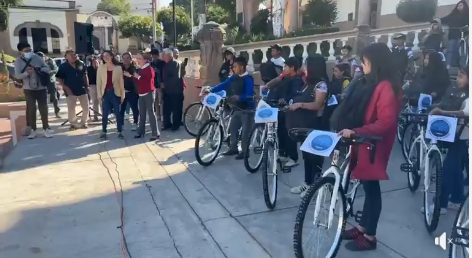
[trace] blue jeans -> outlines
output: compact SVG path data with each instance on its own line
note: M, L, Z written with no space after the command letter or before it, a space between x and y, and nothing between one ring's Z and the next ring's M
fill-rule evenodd
M448 152L444 161L443 166L442 182L441 201L441 208L447 208L448 202L457 203L457 204L462 202L464 197L464 179L463 170L464 168L463 163L464 155L468 152L468 147L465 140L457 140L448 148Z
M138 105L138 101L139 95L135 92L126 92L125 94L125 98L121 106L120 115L123 122L124 120L125 111L128 111L128 115L129 113L128 107L129 108L131 108L133 112L133 123L137 125L138 123L139 112Z
M103 97L103 102L102 106L103 110L102 119L102 129L103 133L107 133L108 117L112 110L116 118L117 128L117 132L122 132L123 122L123 120L120 114L120 104L121 100L120 97L116 96L113 88L111 89L107 89L104 94Z
M458 58L459 54L458 55L459 47L459 43L460 39L450 39L448 42L448 47L447 58L446 62L448 66L457 66L458 62Z

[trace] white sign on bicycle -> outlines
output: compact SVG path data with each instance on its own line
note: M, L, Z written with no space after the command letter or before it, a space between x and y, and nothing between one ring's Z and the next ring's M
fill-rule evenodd
M219 95L214 93L210 93L203 99L202 104L205 106L212 109L216 109L221 101L222 100L222 96Z
M335 95L330 95L332 96L328 99L327 106L333 106L338 104L338 103L337 99Z
M263 108L255 111L255 123L273 123L278 121L278 109L276 108Z
M256 110L262 109L265 108L271 108L264 100L260 100L258 103L257 108L256 106Z
M319 156L329 157L332 152L337 144L341 137L341 136L336 133L324 131L315 130L310 133L301 146L300 150Z
M418 100L418 109L420 110L424 110L429 108L432 104L432 96L430 95L421 93Z
M428 121L425 138L432 140L450 142L454 142L456 133L458 119L453 117L440 116L436 115L428 115Z

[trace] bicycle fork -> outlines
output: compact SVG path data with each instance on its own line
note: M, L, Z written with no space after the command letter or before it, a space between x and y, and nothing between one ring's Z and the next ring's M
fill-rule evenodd
M323 173L322 178L330 176L328 175L330 174L334 174L335 182L331 199L330 204L329 211L328 222L327 229L331 229L334 216L334 211L338 197L339 187L340 187L341 177L339 173L335 173L331 172L331 169L329 169ZM318 192L315 208L314 215L314 225L316 226L318 215L319 217L320 208L324 193L324 188L323 191Z

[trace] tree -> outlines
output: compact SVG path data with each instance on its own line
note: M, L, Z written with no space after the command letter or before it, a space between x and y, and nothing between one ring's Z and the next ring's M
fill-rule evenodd
M215 0L211 1L207 0L207 7L205 8L207 17L207 21L214 21L221 24L222 23L208 18L214 18L216 17L211 13L215 11L210 10L213 6L217 6L222 8L227 14L227 18L224 23L231 23L235 22L236 18L236 0ZM190 16L191 8L191 0L175 0L176 6L182 7ZM194 4L194 22L198 22L198 15L200 11L203 4L203 0L193 0ZM171 2L169 7L172 7L173 2Z
M221 7L228 12L229 16L228 18L229 22L230 23L234 23L236 20L236 0L214 0L214 3L219 6Z
M230 22L229 15L228 11L224 9L220 6L215 4L212 4L208 6L206 14L207 15L206 20L209 21L213 21L220 24L227 24Z
M270 14L269 10L265 9L258 11L251 20L250 30L252 34L257 35L262 34L267 35L271 35L271 34L269 26L271 26L269 19Z
M131 5L130 0L101 0L101 1L97 6L97 10L102 11L108 12L112 15L125 15L130 13L131 11Z
M132 15L128 15L130 16L125 16L120 19L118 23L118 28L124 38L136 37L143 41L143 42L150 43L153 41L151 39L153 34L152 31L152 18L148 16ZM162 28L157 23L156 30L157 37L160 37L163 33Z
M163 8L156 13L156 21L163 24L165 34L172 38L174 34L173 17L173 12L172 8ZM189 16L183 8L177 5L176 10L176 25L177 35L180 36L190 33L191 29L191 21Z
M3 31L7 29L8 27L8 16L9 18L8 8L11 7L19 5L22 1L23 0L1 0L0 3L0 31Z
M432 0L403 0L398 3L396 9L396 13L397 17L407 23L416 23L427 22L432 21L436 13L437 5L436 1Z
M335 0L309 0L305 7L303 14L303 21L304 25L313 25L329 27L335 22L337 18L338 12L337 4Z

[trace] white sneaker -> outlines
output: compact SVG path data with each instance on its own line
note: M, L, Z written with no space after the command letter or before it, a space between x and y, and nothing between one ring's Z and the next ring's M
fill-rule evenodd
M300 194L307 190L308 189L308 185L305 183L304 183L300 186L299 186L291 188L291 193L296 194Z
M136 131L137 129L137 125L133 124L131 126L131 131Z
M459 210L461 205L460 203L455 203L449 202L448 205L447 209L455 210Z
M287 167L293 167L299 164L295 161L289 158L288 159L288 160L285 164L284 166Z
M445 208L441 208L440 211L440 215L444 215L447 214L447 209ZM423 213L425 213L425 209L423 206L421 209L422 214ZM430 207L430 210L433 210L434 208L434 207L432 204Z
M53 136L54 131L50 129L46 129L44 132L44 137L47 138L52 138Z
M31 132L28 137L28 139L32 139L36 138L36 134L35 130L31 130Z

